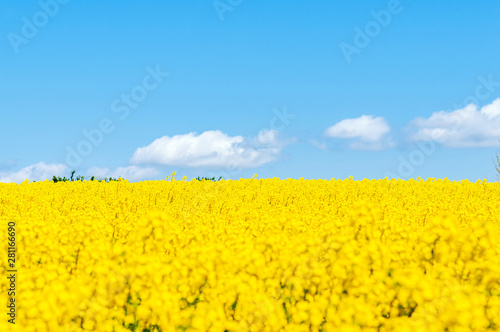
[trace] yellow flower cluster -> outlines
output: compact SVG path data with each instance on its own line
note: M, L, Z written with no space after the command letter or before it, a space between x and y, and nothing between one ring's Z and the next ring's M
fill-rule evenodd
M3 276L7 275L7 222L14 220L17 226L17 324L21 331L394 331L479 331L500 329L500 183L439 180L304 180L254 179L233 181L152 181L133 183L124 180L107 183L92 181L0 184L0 218L5 231L0 232L0 246L6 257L2 261ZM5 314L0 323L0 331L8 331L10 327ZM0 283L2 294L7 294L8 280L2 276Z

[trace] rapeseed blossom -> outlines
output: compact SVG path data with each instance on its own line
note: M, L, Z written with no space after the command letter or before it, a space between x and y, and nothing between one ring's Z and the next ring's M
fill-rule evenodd
M4 225L14 219L18 229L17 257L19 274L17 301L18 328L23 331L372 331L478 331L500 329L500 183L439 180L309 180L251 179L212 181L177 181L172 176L172 181L152 181L133 183L123 180L107 183L92 181L0 184L0 217ZM0 231L0 247L7 253L7 233ZM0 331L8 331L11 326L2 318ZM2 294L6 294L8 280L1 278ZM1 264L5 276L8 269L5 259Z

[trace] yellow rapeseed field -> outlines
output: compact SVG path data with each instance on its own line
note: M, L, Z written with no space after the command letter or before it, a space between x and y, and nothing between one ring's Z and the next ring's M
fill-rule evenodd
M18 331L382 331L479 331L500 329L500 183L439 180L301 180L253 179L233 181L151 181L131 183L125 180L107 183L94 181L0 184L0 218L4 227L0 235L0 244L3 253L1 285L4 303L8 301L7 257L8 245L7 224L15 220L17 241L16 327ZM0 331L12 330L4 310Z

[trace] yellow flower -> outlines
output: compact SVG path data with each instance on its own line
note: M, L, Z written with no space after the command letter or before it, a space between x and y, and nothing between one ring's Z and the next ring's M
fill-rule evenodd
M0 183L0 215L5 222L16 220L17 287L15 296L20 331L80 331L125 331L137 321L137 330L160 328L163 332L178 329L198 331L400 331L485 330L500 326L500 245L497 240L500 234L500 183L439 180L314 180L245 179L234 181L176 181L174 172L170 181L118 182L24 182L20 185ZM8 233L0 231L0 242L7 253ZM6 277L0 283L2 293L7 294L11 285ZM2 320L0 331L10 327Z

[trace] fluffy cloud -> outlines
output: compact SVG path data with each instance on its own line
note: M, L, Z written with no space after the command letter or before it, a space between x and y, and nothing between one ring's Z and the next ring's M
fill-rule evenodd
M19 183L24 181L27 179L31 181L39 181L47 179L51 180L53 176L69 177L69 168L64 164L47 164L43 162L39 162L39 163L25 167L15 172L0 172L0 182L12 182ZM110 177L117 178L121 176L123 178L132 181L138 181L155 177L161 173L157 169L150 167L143 167L132 165L133 166L119 167L114 170L110 170L107 168L91 167L86 173L86 178L93 176L104 178L105 177ZM79 175L77 172L75 175Z
M351 139L350 148L364 150L380 150L389 147L393 145L388 135L390 131L390 127L383 117L374 117L370 115L362 115L360 118L345 119L337 123L326 130L325 135L327 137L346 139Z
M476 105L470 104L464 108L449 112L442 111L433 113L429 118L417 118L410 123L407 129L409 133L408 136L411 141L428 141L432 140L445 146L458 148L461 147L488 147L498 145L498 140L500 136L500 97L490 104L483 107L479 110Z
M123 167L119 167L112 171L107 168L92 167L86 172L90 176L95 176L99 178L103 178L108 177L117 178L121 177L130 181L139 181L153 178L158 175L159 175L159 171L157 169L150 167L141 167L133 165L131 166Z
M19 183L25 181L27 178L31 181L38 181L47 179L51 180L54 175L59 176L64 175L67 171L67 166L63 164L46 164L43 162L39 162L39 163L25 167L15 172L0 172L0 182L12 182Z
M154 164L178 166L220 168L228 167L249 168L259 166L277 159L285 142L279 140L277 130L261 130L257 137L248 139L241 136L230 137L218 130L213 131L207 131L200 134L193 132L184 135L166 136L157 139L147 146L138 148L134 153L130 161L134 164Z

